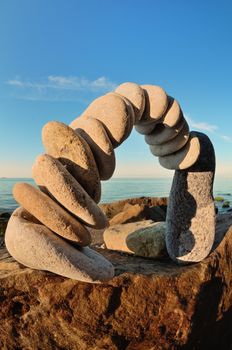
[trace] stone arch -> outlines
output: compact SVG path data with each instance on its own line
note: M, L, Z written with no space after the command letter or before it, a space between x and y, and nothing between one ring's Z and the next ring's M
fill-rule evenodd
M107 227L107 218L97 205L101 196L101 180L107 180L112 176L115 168L115 158L114 149L129 137L133 127L144 136L152 154L158 157L161 165L168 169L174 169L175 173L169 200L167 219L166 245L170 257L181 264L200 261L208 255L213 245L215 230L215 215L212 191L215 167L215 156L212 144L206 135L190 130L179 103L160 87L152 85L140 86L134 83L123 83L116 90L94 100L81 115L68 126L55 120L46 124L42 132L42 139L47 153L37 157L33 167L33 177L40 189L27 184L16 184L12 194L21 206L12 214L6 233L6 244L9 251L15 259L30 267L48 270L72 278L89 282L103 282L113 277L114 273L112 264L99 254L88 247L91 238L87 227L102 228Z

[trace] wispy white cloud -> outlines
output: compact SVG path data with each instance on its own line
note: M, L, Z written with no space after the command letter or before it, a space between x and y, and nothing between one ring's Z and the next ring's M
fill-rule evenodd
M115 89L116 84L106 77L102 76L93 80L88 79L83 77L75 76L59 76L51 75L44 79L39 81L35 81L25 80L17 77L17 78L6 81L7 85L15 89L17 93L17 97L25 99L34 100L75 100L86 97L86 94L90 93L93 94L104 93ZM76 92L78 92L78 96L77 98Z
M190 117L185 115L185 117L189 124L191 128L194 128L198 130L210 132L215 132L218 128L218 126L213 124L207 123L209 122L200 121L196 121L191 118Z
M232 143L232 137L224 135L220 135L221 138L227 142Z

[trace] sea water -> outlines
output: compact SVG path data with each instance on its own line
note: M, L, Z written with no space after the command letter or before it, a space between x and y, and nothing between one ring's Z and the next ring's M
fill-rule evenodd
M122 199L145 196L164 197L168 196L169 194L172 182L172 178L114 178L107 181L102 181L102 192L101 203L110 202ZM16 182L26 182L35 186L33 179L23 178L0 178L0 212L8 211L9 212L13 211L18 205L15 201L12 195L12 189ZM224 199L229 201L232 207L232 179L220 179L216 178L214 185L214 196L222 196ZM219 209L221 209L221 204L218 202Z

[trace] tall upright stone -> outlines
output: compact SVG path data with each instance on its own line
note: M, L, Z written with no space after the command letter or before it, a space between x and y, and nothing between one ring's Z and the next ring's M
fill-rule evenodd
M214 241L215 233L215 213L214 202L212 193L215 169L215 155L213 146L209 138L203 133L195 132L200 142L200 154L196 163L188 169L182 170L176 170L173 181L169 199L169 203L167 211L166 242L168 253L171 258L179 263L185 263L198 262L204 259L210 252Z

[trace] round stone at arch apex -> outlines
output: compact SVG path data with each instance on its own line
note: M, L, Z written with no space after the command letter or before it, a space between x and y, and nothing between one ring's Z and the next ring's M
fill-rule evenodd
M145 105L145 97L144 90L138 84L130 82L127 82L120 84L114 91L125 97L130 101L133 107L135 115L135 123L138 123L141 118L144 111Z
M145 107L144 112L141 118L141 122L147 122L156 121L162 118L168 107L168 103L169 103L167 94L166 93L163 88L153 85L142 85L141 87L143 88L145 95Z
M131 112L126 102L119 94L109 93L94 100L86 109L83 113L81 117L92 117L100 120L103 124L111 141L114 148L118 147L125 139L129 136L132 129L132 125L131 121L133 117L130 112Z

